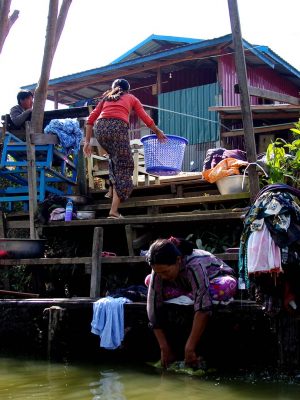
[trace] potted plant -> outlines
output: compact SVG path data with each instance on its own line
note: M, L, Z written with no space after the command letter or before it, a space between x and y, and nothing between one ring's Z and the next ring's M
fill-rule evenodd
M300 120L295 124L295 128L290 129L293 135L293 139L290 143L281 138L277 138L274 142L270 143L267 149L265 161L268 169L268 177L263 178L267 184L282 183L288 184L297 188L300 188Z

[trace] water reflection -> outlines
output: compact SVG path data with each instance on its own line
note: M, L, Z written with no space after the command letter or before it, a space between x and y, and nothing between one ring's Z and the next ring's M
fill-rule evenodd
M87 365L73 365L10 359L0 359L0 400L7 400L101 400L226 400L299 400L300 385L281 383L267 382L259 383L251 379L246 383L234 378L228 379L221 378L207 379L159 372L154 369L142 366L131 368L127 366Z
M90 390L93 395L92 400L125 400L127 399L124 394L124 385L120 381L121 378L119 373L112 371L100 372L100 380L97 382L92 382L90 385L91 389Z

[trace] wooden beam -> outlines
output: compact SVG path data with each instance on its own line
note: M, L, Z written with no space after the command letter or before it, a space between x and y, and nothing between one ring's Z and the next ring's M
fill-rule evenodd
M297 109L300 113L300 106L298 106L287 104L278 104L274 105L251 105L251 110L254 111L258 111L260 112L272 110L273 111L283 111L285 110L290 111L290 110L297 111ZM212 106L208 108L209 111L228 112L241 112L241 107L239 106Z
M0 213L0 238L4 238L6 237L5 230L6 232L5 225L5 215L1 210Z
M41 267L51 265L66 265L71 267L75 264L80 264L91 265L92 257L70 257L68 258L45 258L23 259L0 259L0 268L12 265L12 266L21 265L29 265L35 267ZM141 256L127 257L129 256L118 256L114 257L101 257L102 264L117 264L140 263L145 262L145 258Z
M254 133L252 117L250 105L250 99L249 95L246 65L240 24L237 0L228 0L228 6L229 10L232 33L234 48L235 63L237 76L240 89L240 97L244 132L245 132L244 136L247 159L250 164L248 171L251 201L253 200L260 189L258 175L255 164L257 159L255 138Z
M215 203L220 203L230 201L245 199L249 199L249 193L245 192L240 193L221 195L206 195L190 197L174 198L168 198L154 199L146 200L130 199L126 202L121 203L120 208L129 208L148 207L161 206L159 207L180 206L195 205ZM80 208L83 210L97 210L110 209L110 204L102 204L87 205Z
M36 174L35 151L35 145L31 143L31 138L32 130L31 123L27 121L26 124L26 138L27 160L28 186L29 196L29 215L30 237L32 239L36 239L37 237L35 229L34 217L37 207L37 178Z
M78 264L90 264L91 262L91 257L77 257L73 258L69 257L70 258L45 258L23 259L0 259L0 267L2 266L13 265L25 265L36 266L49 265L53 265L57 264L64 265L71 264L69 265Z
M21 297L34 298L38 298L39 296L39 294L23 292L12 291L8 290L0 290L0 295L12 295L16 297Z
M256 134L274 132L283 130L287 130L295 127L293 126L296 126L292 123L286 123L288 124L284 124L272 125L266 126L254 127L254 133ZM244 134L244 130L242 129L238 129L234 130L225 132L222 132L221 135L222 138L229 137L243 136Z
M137 224L165 224L169 222L183 223L203 221L220 220L239 220L243 217L244 213L230 210L217 210L185 212L181 213L163 214L157 216L139 215L129 216L122 219L113 219L101 218L89 220L73 220L68 222L60 221L51 221L50 224L43 226L43 228L52 229L65 226L81 228L84 226L101 226L103 227L108 225L112 226L116 225Z
M248 86L249 94L251 96L259 97L262 98L269 99L293 105L300 105L300 98L288 95L273 91L256 87L250 86ZM238 84L234 85L235 93L240 93L240 88Z
M282 112L266 113L252 113L252 116L253 120L263 120L261 119L272 120L284 119L293 120L298 120L300 116L300 112L290 113L292 112L284 112L284 109ZM221 112L221 119L226 120L238 120L242 119L242 115L240 114L222 114Z
M100 297L101 281L101 255L103 247L103 227L95 227L94 230L93 240L92 255L92 270L91 274L90 295L91 298L95 298Z
M52 144L56 144L58 143L58 139L56 135L52 134L36 133L32 133L30 136L30 138L31 144L38 145Z

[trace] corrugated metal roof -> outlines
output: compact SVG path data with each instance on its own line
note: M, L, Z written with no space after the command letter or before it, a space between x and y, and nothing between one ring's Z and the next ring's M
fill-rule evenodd
M202 39L185 38L179 37L167 36L157 35L153 34L143 41L113 61L112 64L125 61L131 60L142 56L151 54L160 51L176 47L180 45L194 43L202 41Z
M48 99L53 101L55 92L60 92L60 97L59 102L65 104L71 104L78 100L96 97L109 88L112 80L120 76L130 76L131 82L135 82L137 87L146 78L152 80L155 84L158 63L163 65L162 72L167 72L171 65L185 67L189 61L185 59L185 55L199 56L199 61L201 61L201 54L210 50L218 56L220 52L218 46L227 44L229 50L233 50L232 39L232 35L230 34L217 38L205 40L153 35L120 57L112 63L105 66L76 73L49 80L48 93ZM290 80L300 88L300 72L283 60L268 48L264 46L253 46L244 40L246 61L251 65L262 65L267 66L285 75L286 79ZM36 84L23 86L23 88L35 90ZM202 62L207 62L207 57Z

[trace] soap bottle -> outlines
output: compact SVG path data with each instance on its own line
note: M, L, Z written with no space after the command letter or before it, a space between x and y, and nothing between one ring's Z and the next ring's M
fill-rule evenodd
M69 199L66 206L65 217L65 221L67 222L72 220L73 208L73 204L71 199Z

